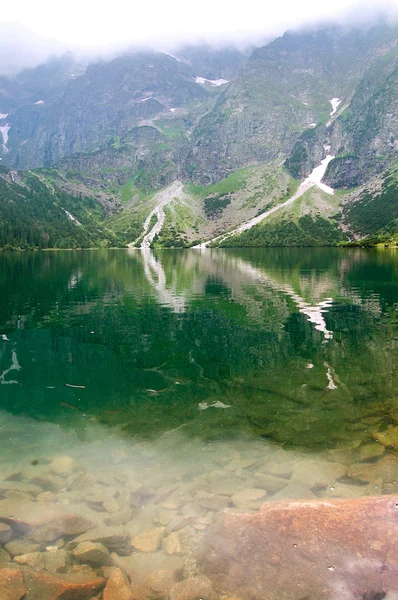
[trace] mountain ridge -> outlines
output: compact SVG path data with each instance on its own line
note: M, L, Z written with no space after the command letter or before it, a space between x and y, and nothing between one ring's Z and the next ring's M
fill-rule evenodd
M279 198L286 198L288 181L303 181L320 162L331 156L323 182L336 191L335 214L331 213L319 194L308 194L319 207L314 213L340 232L333 237L336 243L362 234L350 230L344 220L353 212L343 207L360 197L351 190L378 181L390 181L390 170L397 159L398 121L398 28L379 24L367 29L332 27L287 33L263 47L254 49L249 57L239 50L186 47L174 55L141 51L86 66L78 65L71 56L41 66L36 72L25 72L6 82L0 93L0 112L0 130L3 135L2 163L14 171L34 168L47 169L46 177L65 193L91 195L112 209L103 218L134 231L141 230L155 193L180 179L188 190L183 205L168 204L162 231L153 238L153 245L190 245L209 240L250 220ZM132 242L116 236L117 245ZM265 174L264 184L257 184L260 172ZM242 184L241 170L249 169ZM287 213L287 223L297 222ZM325 243L332 243L330 235L325 235Z

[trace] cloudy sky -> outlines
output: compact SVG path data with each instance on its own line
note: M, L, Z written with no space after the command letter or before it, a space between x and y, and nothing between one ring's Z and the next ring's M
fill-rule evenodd
M2 5L0 17L0 52L4 63L11 57L14 63L35 62L51 51L71 48L90 53L105 49L113 50L136 44L148 43L158 47L171 48L182 42L199 41L253 43L281 34L285 29L326 20L335 20L353 22L366 19L382 10L392 15L398 15L398 0L299 0L218 0L202 0L195 2L184 0L156 0L144 1L114 0L110 3L99 0L15 0Z

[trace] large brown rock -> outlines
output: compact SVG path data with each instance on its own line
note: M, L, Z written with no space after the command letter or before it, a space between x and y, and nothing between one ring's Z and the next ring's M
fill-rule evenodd
M112 573L107 582L103 595L103 600L133 600L133 595L131 587L126 577L120 569L116 568Z
M226 511L217 523L209 530L200 554L199 563L203 572L211 579L218 593L235 594L243 600L262 598L269 600L373 600L398 598L398 496L380 496L345 500L268 502L257 514L241 514Z
M21 570L16 568L8 567L2 567L0 570L0 600L20 600L25 597L25 587Z
M62 575L57 575L44 572L38 572L30 570L25 570L24 575L26 594L23 600L90 600L95 594L95 593L103 588L105 583L105 579L95 576L91 576L84 574Z

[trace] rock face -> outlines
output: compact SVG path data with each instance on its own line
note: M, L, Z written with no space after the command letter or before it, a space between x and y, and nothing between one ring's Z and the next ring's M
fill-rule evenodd
M224 594L235 594L243 600L262 598L269 600L340 600L398 598L398 496L392 496L347 500L281 502L267 504L256 514L240 514L226 512L218 523L209 531L201 551L200 562L202 570L211 579L216 590Z

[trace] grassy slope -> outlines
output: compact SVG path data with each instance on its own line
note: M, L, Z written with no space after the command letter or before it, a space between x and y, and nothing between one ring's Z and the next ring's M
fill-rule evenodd
M174 201L165 209L166 218L164 226L160 235L155 241L155 245L169 247L173 246L190 245L209 239L220 233L231 229L262 212L267 208L284 201L296 191L298 184L284 169L272 164L245 168L234 172L225 179L214 185L202 186L189 183L185 185L187 199Z
M317 188L313 188L291 205L272 214L261 223L249 230L224 241L221 245L225 247L230 246L244 247L249 246L323 246L334 245L346 238L339 228L338 219L340 208L341 196L337 194L330 196Z

